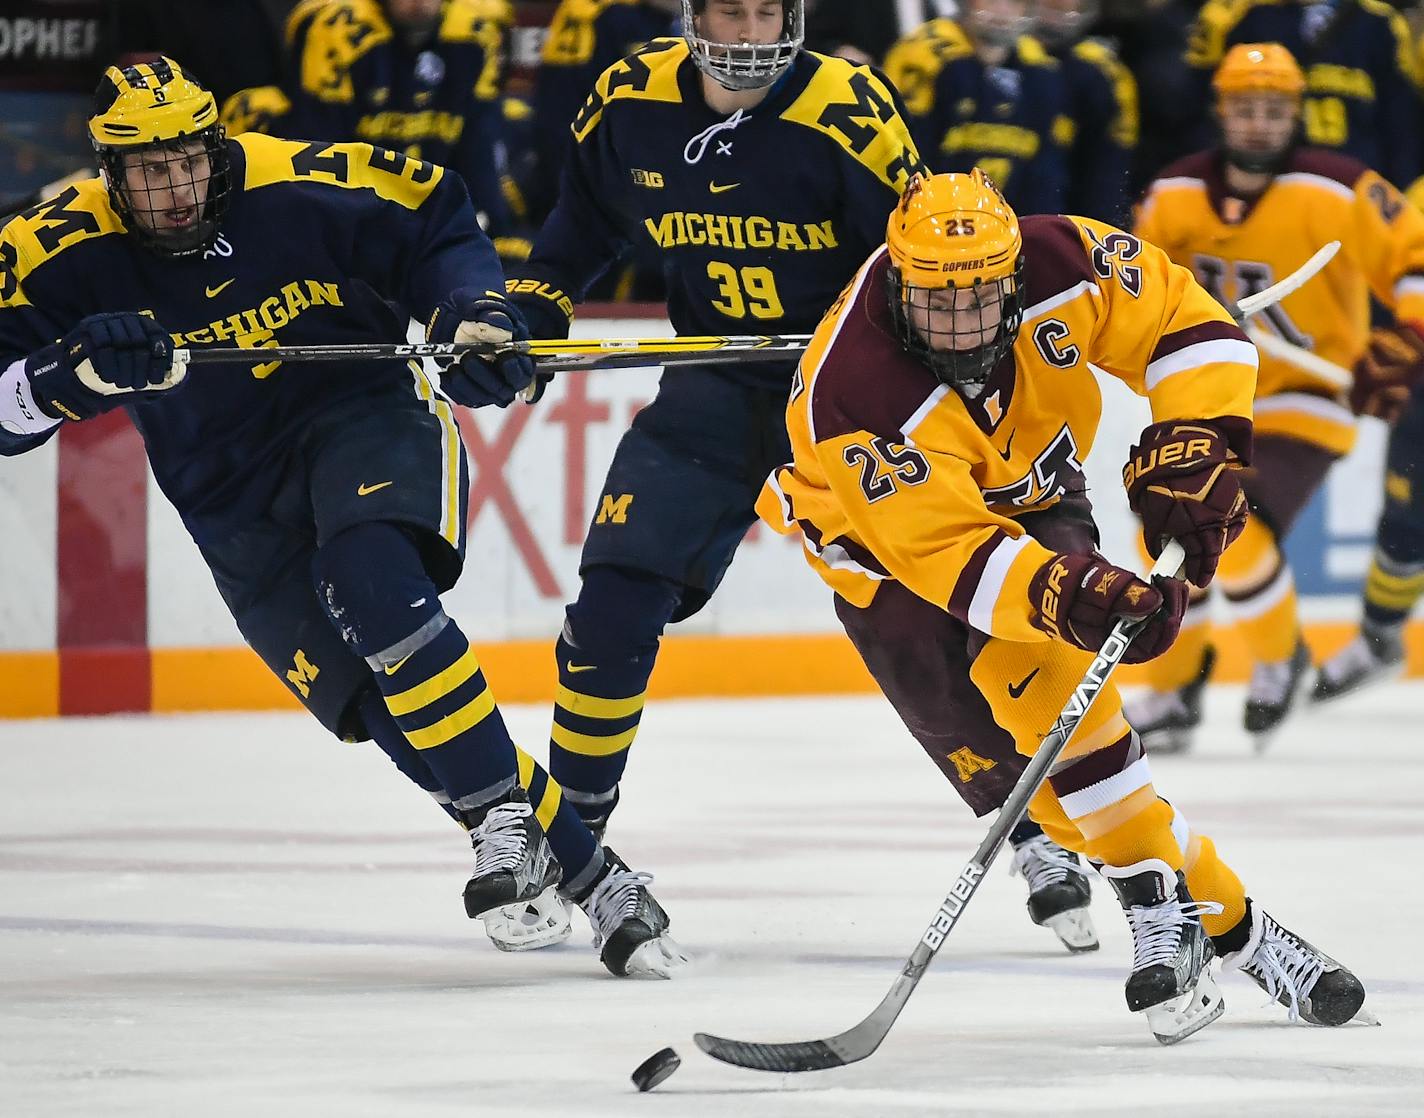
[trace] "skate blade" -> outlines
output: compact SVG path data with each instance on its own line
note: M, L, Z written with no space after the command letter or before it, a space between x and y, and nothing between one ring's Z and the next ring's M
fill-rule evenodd
M506 952L519 952L539 949L560 943L568 939L572 931L571 906L549 890L548 896L543 894L531 900L490 910L481 916L488 938L497 949Z
M691 957L669 936L663 935L638 945L627 961L624 977L643 979L668 979L689 963Z
M1143 1010L1155 1038L1164 1046L1177 1043L1191 1036L1219 1018L1225 1010L1224 1000L1212 977L1204 970L1194 989L1186 994Z
M1302 713L1302 708L1309 705L1309 697L1313 692L1318 670L1309 666L1301 675L1289 695L1286 707L1279 721L1267 729L1253 734L1254 751L1258 756L1264 753L1286 725Z
M1393 682L1403 677L1407 664L1401 660L1377 671L1370 671L1356 679L1353 683L1329 695L1320 695L1312 688L1309 700L1312 705L1322 705L1331 704L1339 700L1357 695L1363 691L1372 690L1378 685Z
M1049 917L1043 923L1055 933L1064 947L1072 953L1084 953L1098 950L1100 945L1088 909L1083 908L1063 912Z

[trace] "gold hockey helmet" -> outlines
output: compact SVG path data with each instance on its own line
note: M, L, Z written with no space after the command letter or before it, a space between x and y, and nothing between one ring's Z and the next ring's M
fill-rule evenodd
M891 265L888 278L891 312L900 340L908 352L925 362L940 380L974 396L1012 346L1022 321L1022 238L1016 214L987 175L977 167L970 172L913 177L889 219L886 242Z
M1212 81L1213 88L1219 97L1245 93L1273 93L1299 99L1305 91L1305 78L1295 58L1286 47L1278 43L1247 43L1233 46L1218 66Z
M163 56L151 62L106 69L95 92L95 111L87 125L115 210L123 217L130 233L152 248L169 255L184 256L202 252L212 245L231 194L231 173L224 132L213 95L175 61ZM191 221L182 218L185 205L193 210Z

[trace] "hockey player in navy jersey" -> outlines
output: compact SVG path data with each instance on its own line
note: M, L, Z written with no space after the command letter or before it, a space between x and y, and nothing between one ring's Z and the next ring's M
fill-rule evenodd
M252 129L283 136L334 141L360 140L448 168L461 177L486 228L497 238L510 234L515 223L500 180L506 161L501 103L507 70L509 29L514 17L508 0L304 0L293 8L285 27L288 75L283 88L268 86L238 91L222 105L223 120L232 134Z
M464 560L467 468L451 405L507 404L534 376L528 358L466 359L445 369L442 394L416 364L375 360L288 367L277 361L205 365L190 373L174 353L193 346L403 342L409 315L425 321L434 340L525 337L521 316L504 299L502 272L458 178L429 163L363 144L293 142L255 134L226 140L212 96L167 58L105 73L89 129L103 172L10 221L0 233L0 454L17 455L44 443L62 426L123 407L143 437L155 479L181 516L247 642L326 729L349 741L372 738L473 835L475 866L463 898L472 918L557 887L590 914L609 971L665 975L680 957L647 880L606 854L558 787L510 738L470 644L438 599L459 577Z
M575 304L628 245L661 252L669 291L668 316L679 335L810 332L863 259L882 241L885 218L920 161L894 90L875 69L803 50L803 0L686 0L682 37L655 40L604 71L572 125L573 143L556 204L527 261L508 281L512 301L523 310L536 337L566 336ZM714 593L755 516L754 501L763 480L790 453L783 415L795 362L760 364L679 368L665 375L656 399L639 413L615 453L581 557L582 584L556 646L559 683L551 733L550 773L599 835L619 800L619 785L639 723L664 628L697 613ZM1086 920L1087 882L1069 856L1031 828L1019 837L1039 923L1072 910L1071 945L1097 946ZM1003 765L976 786L982 812L995 809L1016 775ZM557 926L563 911L548 897L523 919ZM953 761L931 754L952 775Z

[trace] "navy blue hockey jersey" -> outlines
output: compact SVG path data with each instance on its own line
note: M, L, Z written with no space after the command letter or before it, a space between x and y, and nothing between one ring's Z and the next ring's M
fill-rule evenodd
M425 322L437 303L458 287L500 290L504 280L492 247L479 228L461 181L441 168L367 145L297 142L251 134L229 142L235 191L215 246L200 256L175 259L144 249L126 234L99 179L86 180L11 221L0 232L0 370L55 340L91 313L122 311L150 313L182 347L404 342L410 315ZM417 370L398 360L290 365L281 362L195 365L181 389L126 407L144 440L155 478L201 546L264 507L281 476L281 457L310 416L334 402L401 382L412 385L455 434L450 406ZM0 455L24 452L53 435L55 429L26 437L0 431Z
M524 190L531 213L541 221L553 204L567 151L571 143L569 126L601 73L620 59L651 40L674 33L675 19L669 12L643 0L562 0L552 19L541 56L534 99L534 134L538 174Z
M563 178L558 202L541 230L525 268L510 271L509 291L529 311L536 334L567 328L550 306L562 292L578 302L596 278L629 246L660 253L667 282L669 318L678 334L809 333L863 260L884 238L888 215L920 161L892 89L875 70L803 51L759 106L724 118L707 106L684 39L658 39L606 70L573 123L574 148ZM727 374L763 383L789 383L791 366L760 364L728 368Z
M1034 38L1021 37L1003 64L988 66L978 57L968 36L953 20L942 18L929 21L897 44L886 58L887 74L904 95L915 140L930 168L936 172L967 172L977 165L994 180L1019 214L1064 212L1068 200L1067 153L1075 132L1068 86L1061 66Z
M435 35L428 43L412 47L390 23L378 0L305 0L294 9L287 21L288 80L284 91L263 87L241 91L223 105L223 119L233 133L255 128L278 135L335 141L360 140L450 168L463 178L477 210L485 214L492 230L505 231L512 222L501 185L503 125L501 99L507 66L508 36L513 16L508 0L445 0Z

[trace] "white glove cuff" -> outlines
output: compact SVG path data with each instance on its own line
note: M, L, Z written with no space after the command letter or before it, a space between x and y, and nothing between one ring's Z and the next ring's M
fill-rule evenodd
M43 433L58 425L63 420L51 418L40 410L35 401L29 379L24 368L26 359L20 358L0 372L0 428L11 434L26 435Z

